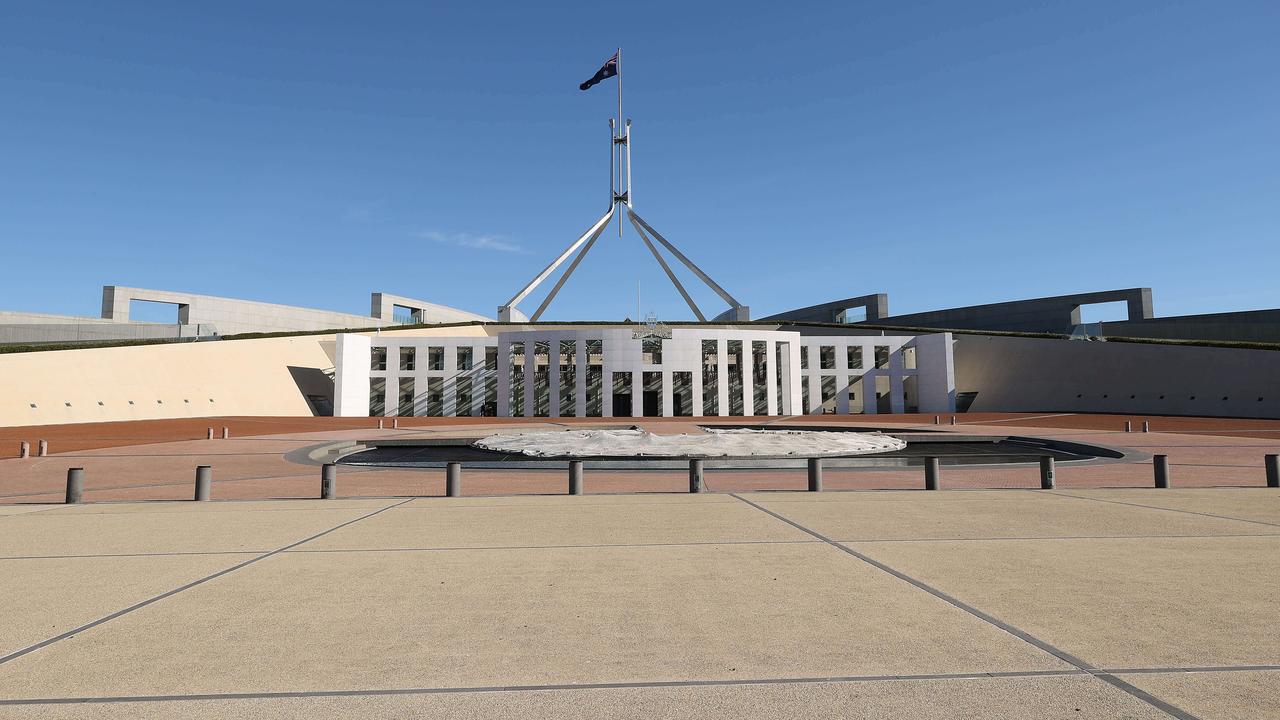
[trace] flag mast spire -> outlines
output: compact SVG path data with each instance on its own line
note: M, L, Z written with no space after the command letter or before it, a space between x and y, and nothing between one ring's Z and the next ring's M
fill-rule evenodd
M634 211L631 189L630 144L630 121L624 119L622 100L622 50L620 46L614 55L589 79L578 86L583 92L607 78L617 77L617 117L609 119L611 135L610 202L608 210L585 232L506 303L498 307L498 319L502 321L525 321L538 322L557 294L617 214L619 238L623 237L623 217L627 219L684 300L698 321L707 322L707 318L684 287L654 242L661 246L728 304L729 309L711 320L745 321L749 319L749 309L726 291ZM528 318L516 306L572 256L572 261L536 310ZM640 314L639 282L637 288L637 322Z
M624 134L622 104L622 50L619 46L616 55L618 111L617 116L617 135L614 141L614 149L618 159L616 164L618 176L617 185L620 196L626 197L629 193L629 187L623 186L624 175L629 178L629 168L624 172L623 167L623 146L619 143L626 143L627 139ZM617 217L618 236L621 240L623 236L623 224L621 214ZM613 202L618 203L617 196Z

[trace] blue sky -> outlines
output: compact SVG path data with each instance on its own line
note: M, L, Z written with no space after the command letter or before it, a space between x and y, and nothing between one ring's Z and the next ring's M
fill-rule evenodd
M759 315L846 296L887 291L894 313L1119 287L1154 286L1157 314L1279 307L1276 270L1280 252L1280 2L1019 2L633 3L624 21L601 3L5 2L0 9L0 309L96 315L103 283L172 289L364 313L372 290L412 296L490 314L606 209L607 118L615 111L613 79L585 93L576 88L621 44L628 115L634 119L635 209ZM630 229L621 242L610 229L562 292L546 319L617 319L634 314L638 281L644 310L672 320L691 315ZM695 296L712 313L724 308L710 291Z

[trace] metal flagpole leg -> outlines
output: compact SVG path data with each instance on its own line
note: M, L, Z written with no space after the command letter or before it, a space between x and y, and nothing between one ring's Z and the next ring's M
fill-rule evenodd
M710 288L714 291L727 303L735 309L743 306L673 245L668 241L641 217L632 210L629 215L634 221L638 223L706 284Z
M565 260L594 234L605 227L614 214L615 207L611 205L608 211L551 263L518 293L499 309L500 313L511 310L562 264Z
M636 231L662 268L666 274L700 322L707 322L705 317L660 253L652 243L643 230L636 222L633 214L628 210L624 210Z
M537 322L581 262L589 252L608 224L599 226L584 246L558 280L541 304L530 318L530 322Z

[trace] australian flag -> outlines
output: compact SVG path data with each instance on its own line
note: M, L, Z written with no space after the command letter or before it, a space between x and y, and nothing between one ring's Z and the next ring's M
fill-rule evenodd
M580 90L587 90L605 79L618 75L618 55L616 52L612 57L605 62L592 78L580 84Z

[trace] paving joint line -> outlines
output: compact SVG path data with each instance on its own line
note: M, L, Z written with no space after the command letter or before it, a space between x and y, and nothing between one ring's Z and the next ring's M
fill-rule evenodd
M25 705L143 702L163 702L203 700L276 699L324 697L353 697L521 692L706 687L769 685L792 685L830 683L856 683L896 681L963 680L1074 676L1087 675L1083 670L1054 670L921 674L781 678L622 682L421 688L296 691L229 693L212 693L139 696L111 696L62 698L0 699L0 706Z
M261 554L270 551L261 549L255 550L198 551L181 551L142 553L113 553L91 554L48 555L0 556L0 561L79 559L122 558L155 557L191 556L222 555L238 555Z
M0 657L0 666L30 653L138 610L189 589L198 586L326 535L353 524L369 518L410 501L405 500L353 519L298 541L263 554L193 581L189 582L57 635Z
M1078 658L1055 646L954 597L924 582L841 543L833 540L812 529L742 497L733 492L731 496L781 521L826 543L835 548L915 587L1003 631L1012 635L1098 679L1180 720L1201 720L1196 716L1158 698L1125 681Z
M1110 540L1193 539L1248 538L1261 538L1280 537L1280 531L1266 533L1254 533L1203 535L1108 535L1086 536L1016 536L994 537L949 537L927 538L851 538L835 540L840 543L901 543L924 542L966 542L989 541L1041 541L1064 540Z
M1275 523L1196 511L1148 505L1139 503L1075 495L1061 492L1047 491L1046 494L1062 497L1091 501L1108 503L1163 511L1180 513L1233 521L1256 524L1274 527L1280 527L1280 523Z
M586 549L693 547L747 545L779 545L818 544L817 540L725 540L723 541L702 541L659 543L578 544L544 545L478 546L399 547L395 548L329 548L290 550L289 554L310 553L367 553L390 552L440 552L463 551L524 550Z

